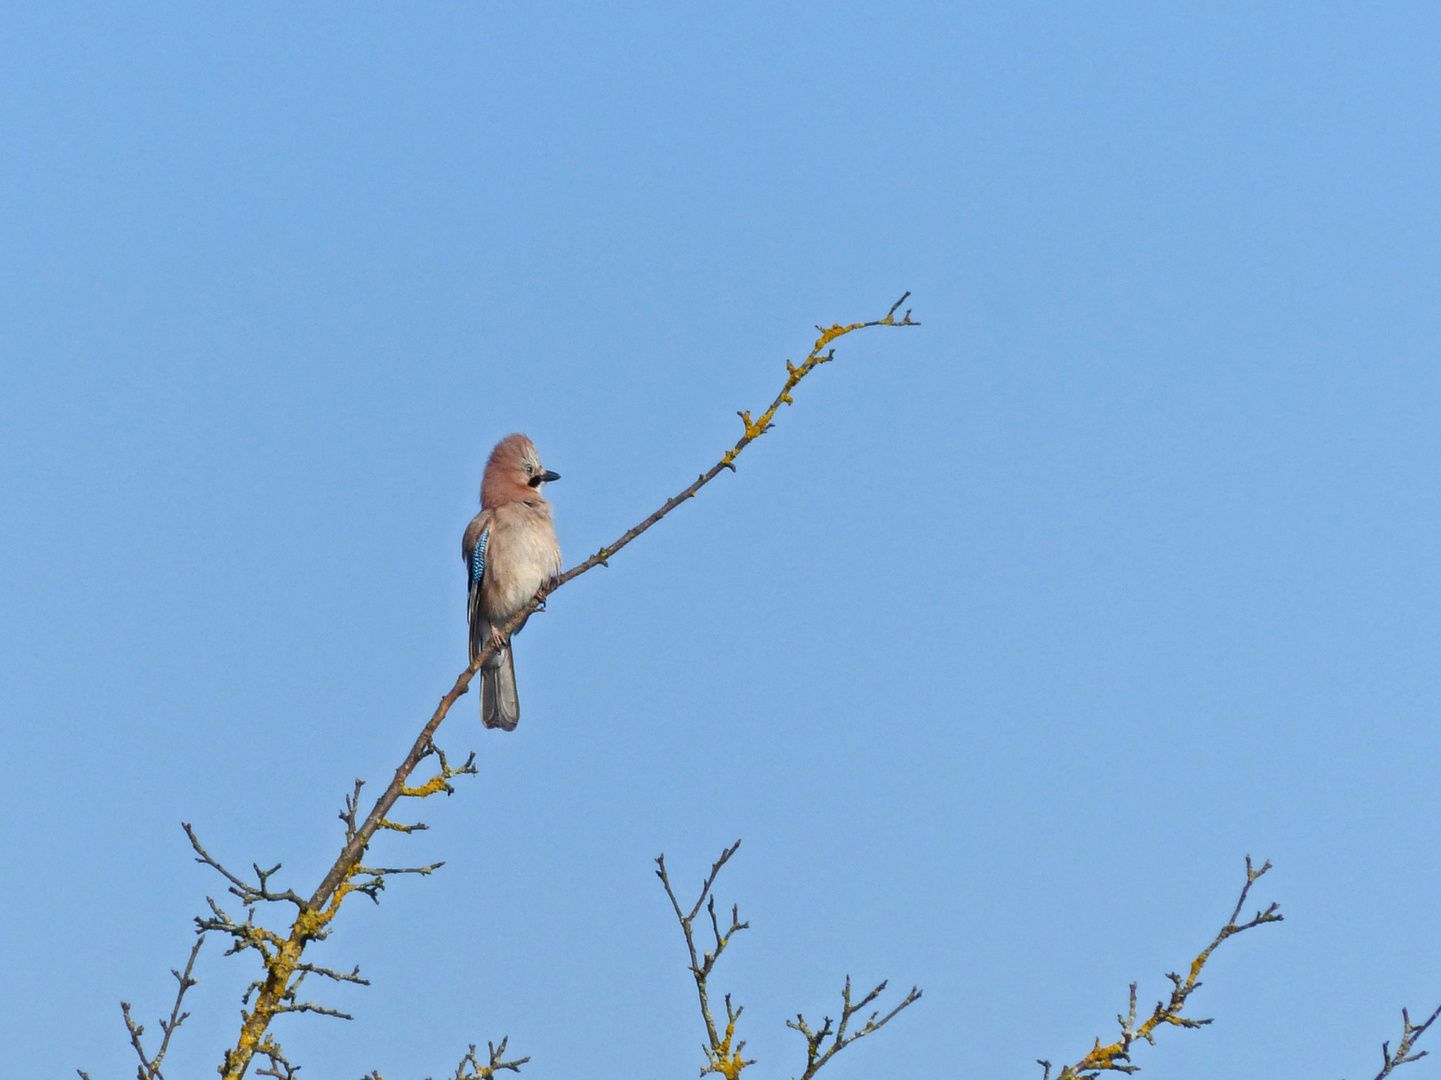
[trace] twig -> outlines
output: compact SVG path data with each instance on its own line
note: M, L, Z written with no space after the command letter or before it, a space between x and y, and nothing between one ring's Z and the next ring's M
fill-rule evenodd
M256 1075L273 1077L277 1080L298 1080L299 1067L292 1064L284 1055L281 1048L268 1034L256 1049L257 1056L265 1056L269 1061L269 1067L256 1070Z
M476 1044L470 1044L467 1054L462 1058L450 1080L492 1080L496 1072L508 1070L519 1074L520 1067L530 1061L529 1056L509 1061L503 1060L509 1037L503 1038L498 1047L492 1043L488 1043L489 1061L483 1066L476 1057Z
M1137 983L1130 984L1129 1014L1117 1017L1120 1028L1120 1039L1103 1047L1097 1037L1093 1049L1075 1064L1062 1067L1055 1080L1075 1080L1095 1078L1101 1071L1136 1072L1140 1067L1130 1063L1130 1051L1135 1042L1142 1040L1154 1045L1154 1032L1161 1024L1192 1029L1210 1024L1212 1019L1195 1019L1182 1015L1189 995L1201 986L1199 975L1215 949L1230 937L1263 924L1283 921L1274 903L1245 923L1237 923L1252 885L1272 867L1268 860L1259 870L1254 868L1249 854L1246 858L1246 880L1237 903L1227 923L1192 962L1186 978L1171 972L1166 975L1174 985L1168 1001L1158 1002L1150 1016L1137 1026ZM1043 1080L1050 1080L1050 1061L1036 1059L1043 1068Z
M277 864L269 870L261 870L258 864L251 864L259 882L258 886L253 886L228 870L210 855L200 843L191 825L182 821L182 827L197 854L196 861L212 867L231 883L229 890L248 906L261 902L291 902L304 911L307 902L291 890L280 893L271 892L268 887L269 878L280 870L282 864Z
M735 933L749 928L749 924L738 919L738 905L733 905L730 927L724 933L720 931L715 909L715 899L711 892L718 873L736 852L742 842L738 839L735 844L724 850L704 881L700 895L688 914L683 913L669 880L663 855L657 857L657 875L662 882L683 931L690 959L690 970L695 981L708 1044L702 1048L707 1062L701 1070L702 1076L712 1072L718 1073L730 1080L735 1080L746 1066L755 1063L743 1059L744 1039L732 1046L737 1022L744 1007L733 1008L729 994L725 998L727 1024L723 1036L719 1032L709 1004L708 979L717 961ZM693 924L703 905L707 907L715 941L714 949L698 951L695 942Z
M807 1044L807 1066L799 1080L809 1080L839 1051L858 1039L877 1031L903 1010L922 998L922 991L914 986L905 998L881 1019L877 1020L879 1010L873 1011L861 1028L848 1034L848 1027L855 1014L866 1008L884 991L888 983L883 981L856 1003L851 1003L851 981L848 974L842 991L843 1007L839 1023L832 1031L832 1019L827 1016L820 1030L813 1030L800 1013L794 1021L787 1021L787 1026L801 1033ZM824 1040L831 1037L831 1044L827 1047Z
M121 1003L122 1015L133 1046L139 1058L138 1080L165 1080L160 1069L168 1050L172 1034L190 1016L189 1012L180 1012L186 992L198 981L192 977L193 965L206 937L203 931L198 934L183 972L172 969L172 975L177 979L178 989L170 1017L159 1021L163 1034L162 1044L152 1060L146 1056L141 1040L145 1027L135 1022L131 1016L131 1005L125 1001ZM89 1080L87 1074L77 1070L85 1080Z
M728 1021L722 1035L710 1009L708 980L717 961L735 933L750 926L738 918L738 907L733 904L730 927L722 933L715 911L714 884L719 873L741 845L739 841L723 851L703 883L699 897L688 913L683 910L670 883L663 856L656 858L657 871L685 937L708 1044L702 1047L706 1062L699 1074L718 1073L727 1080L738 1080L744 1069L756 1062L743 1058L744 1040L734 1042L736 1025L744 1006L733 1006L729 993L724 999ZM916 987L884 1017L875 1009L859 1029L850 1031L851 1021L887 988L885 980L857 1002L851 1002L851 982L848 975L842 993L843 1007L838 1028L828 1016L819 1030L813 1030L801 1013L786 1025L802 1034L807 1043L807 1066L800 1080L809 1080L841 1049L860 1038L877 1031L923 995ZM697 951L693 926L703 906L710 917L715 949Z
M1383 1059L1383 1067L1373 1080L1384 1080L1397 1066L1418 1060L1428 1055L1428 1051L1413 1052L1415 1044L1421 1037L1441 1015L1441 1005L1421 1024L1415 1025L1410 1021L1408 1009L1402 1008L1403 1026L1403 1033L1394 1055L1390 1052L1389 1041L1382 1043Z

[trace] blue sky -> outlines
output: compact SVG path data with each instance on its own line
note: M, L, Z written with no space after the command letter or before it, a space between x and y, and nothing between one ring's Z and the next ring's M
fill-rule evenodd
M1033 1077L1109 1035L1133 979L1145 1005L1225 920L1249 854L1276 862L1255 899L1280 901L1287 920L1225 945L1193 1003L1216 1024L1141 1048L1143 1076L1371 1076L1400 1016L1441 1001L1438 556L1441 14L1423 4L250 5L48 3L0 7L0 699L5 733L0 1055L17 1076L131 1075L118 999L154 1026L214 878L190 860L182 819L230 864L285 862L284 883L310 891L341 842L336 810L356 776L382 784L465 659L464 582L458 547L490 446L523 429L564 479L550 490L569 564L614 538L714 461L809 346L815 323L878 317L907 288L922 328L850 337L740 465L611 563L565 588L519 639L520 730L486 733L464 700L440 742L479 754L480 776L425 812L429 833L381 841L376 860L448 863L344 914L322 957L373 979L325 996L358 1019L286 1018L276 1032L310 1077L448 1075L467 1044L509 1033L532 1078L694 1075L701 1030L653 856L692 886L726 842L746 840L719 888L752 921L715 978L741 1002L755 1080L799 1072L800 1040L782 1021L832 1010L843 976L925 987L920 1005L828 1066L827 1077ZM208 1075L235 1034L248 965L210 943L172 1059L176 1075Z

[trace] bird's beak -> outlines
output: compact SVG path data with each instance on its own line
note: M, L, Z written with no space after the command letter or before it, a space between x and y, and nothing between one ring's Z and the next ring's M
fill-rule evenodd
M545 482L551 482L561 479L560 474L551 471L547 471L541 474L540 479Z

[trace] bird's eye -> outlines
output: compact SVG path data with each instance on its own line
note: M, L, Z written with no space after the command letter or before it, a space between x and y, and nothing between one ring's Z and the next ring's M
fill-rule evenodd
M528 476L533 475L534 471L534 466L527 462L524 467L525 471Z

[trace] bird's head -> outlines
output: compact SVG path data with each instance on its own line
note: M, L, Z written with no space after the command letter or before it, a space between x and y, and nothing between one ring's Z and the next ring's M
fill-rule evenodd
M558 480L560 476L543 468L538 452L530 439L522 434L516 433L507 436L496 445L489 458L483 477L481 491L481 506L488 509L501 504L533 498L547 482Z

